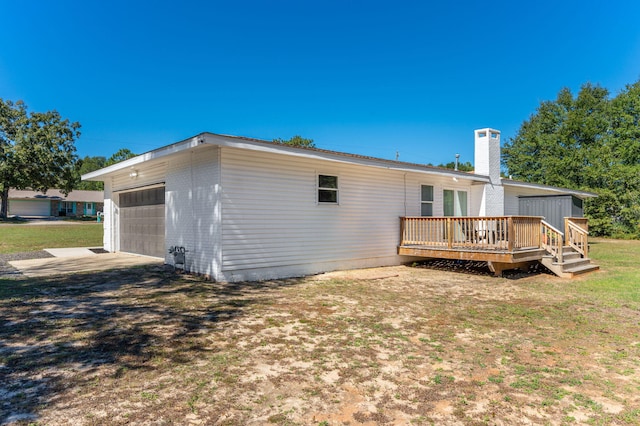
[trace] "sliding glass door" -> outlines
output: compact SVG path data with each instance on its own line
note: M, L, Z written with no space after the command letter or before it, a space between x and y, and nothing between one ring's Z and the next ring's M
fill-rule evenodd
M444 216L468 216L467 203L467 191L450 190L446 189L443 192L443 198Z

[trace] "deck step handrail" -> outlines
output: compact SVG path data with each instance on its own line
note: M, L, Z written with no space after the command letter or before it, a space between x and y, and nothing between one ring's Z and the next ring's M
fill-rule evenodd
M556 258L558 263L563 263L563 256L564 234L559 230L544 220L541 220L540 226L541 242L541 247L547 251L551 255Z
M584 227L577 223L571 218L565 218L565 227L567 243L585 258L589 257L588 256L588 237L589 233Z

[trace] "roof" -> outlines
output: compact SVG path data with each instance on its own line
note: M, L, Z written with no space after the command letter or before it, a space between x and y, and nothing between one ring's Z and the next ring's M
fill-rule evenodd
M99 203L104 202L104 192L102 191L76 190L71 192L66 196L58 189L49 189L46 194L38 191L9 189L8 199L40 200L54 200L74 202L92 202Z
M298 147L245 137L217 134L205 132L188 139L156 149L96 171L88 173L82 176L82 180L102 180L113 174L148 161L159 160L170 155L208 145L213 145L275 153L292 156L363 165L398 170L411 171L458 178L484 183L491 182L488 176L475 174L438 167L414 163L390 160L317 148L303 147Z
M415 163L398 161L309 147L298 147L245 137L204 132L195 136L173 144L167 145L96 171L88 173L82 176L82 180L104 180L109 176L150 161L160 161L171 155L209 145L213 145L267 152L277 153L292 156L363 165L403 171L409 171L464 179L479 183L490 183L489 176ZM510 179L501 179L502 184L506 187L526 188L532 190L541 190L546 193L569 194L582 198L598 197L595 193L532 183L517 181Z
M518 181L510 179L501 179L502 185L506 187L512 186L510 187L526 188L536 190L542 190L552 192L556 192L560 194L570 194L576 196L580 198L591 198L599 196L594 193L590 192L558 187L526 182Z

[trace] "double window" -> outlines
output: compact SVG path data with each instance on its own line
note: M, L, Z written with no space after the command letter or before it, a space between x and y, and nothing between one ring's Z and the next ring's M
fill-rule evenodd
M318 203L330 203L337 204L339 200L338 176L330 175L326 175L318 174Z

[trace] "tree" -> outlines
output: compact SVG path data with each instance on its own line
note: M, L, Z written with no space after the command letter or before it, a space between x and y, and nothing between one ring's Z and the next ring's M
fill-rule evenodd
M79 175L83 175L85 174L105 167L107 160L104 156L97 156L93 157L85 156L84 158L78 161L79 170L78 171ZM83 190L104 190L104 183L100 181L82 181L77 185L76 189Z
M299 147L315 148L316 147L313 139L304 138L298 135L294 135L290 140L285 140L278 138L273 140L274 143L282 144Z
M109 166L136 156L136 154L126 148L122 148L112 155L106 162L105 167Z
M23 101L14 102L0 98L0 199L1 203L0 218L6 218L8 209L8 196L9 188L25 189L30 188L37 191L45 192L50 188L58 188L67 195L78 181L76 148L74 142L79 136L80 123L63 119L56 110L41 113L37 112L29 113Z
M466 161L468 162L460 163L458 165L458 170L461 171L467 172L471 172L474 170L474 166L470 162ZM437 167L445 168L454 170L455 168L455 161L454 161L444 164L439 164Z
M588 83L583 85L575 97L568 88L561 89L555 101L544 101L528 119L524 121L515 137L509 139L505 145L502 160L510 175L519 180L595 192L600 196L585 203L585 213L590 219L590 229L594 235L610 235L621 233L640 235L640 106L640 82L628 86L614 98L610 98L608 90Z
M136 154L126 148L121 148L108 159L102 156L91 157L86 156L81 160L78 161L79 175L81 175L100 169L136 156ZM85 190L104 190L104 182L86 181L82 181L77 185L76 189Z

